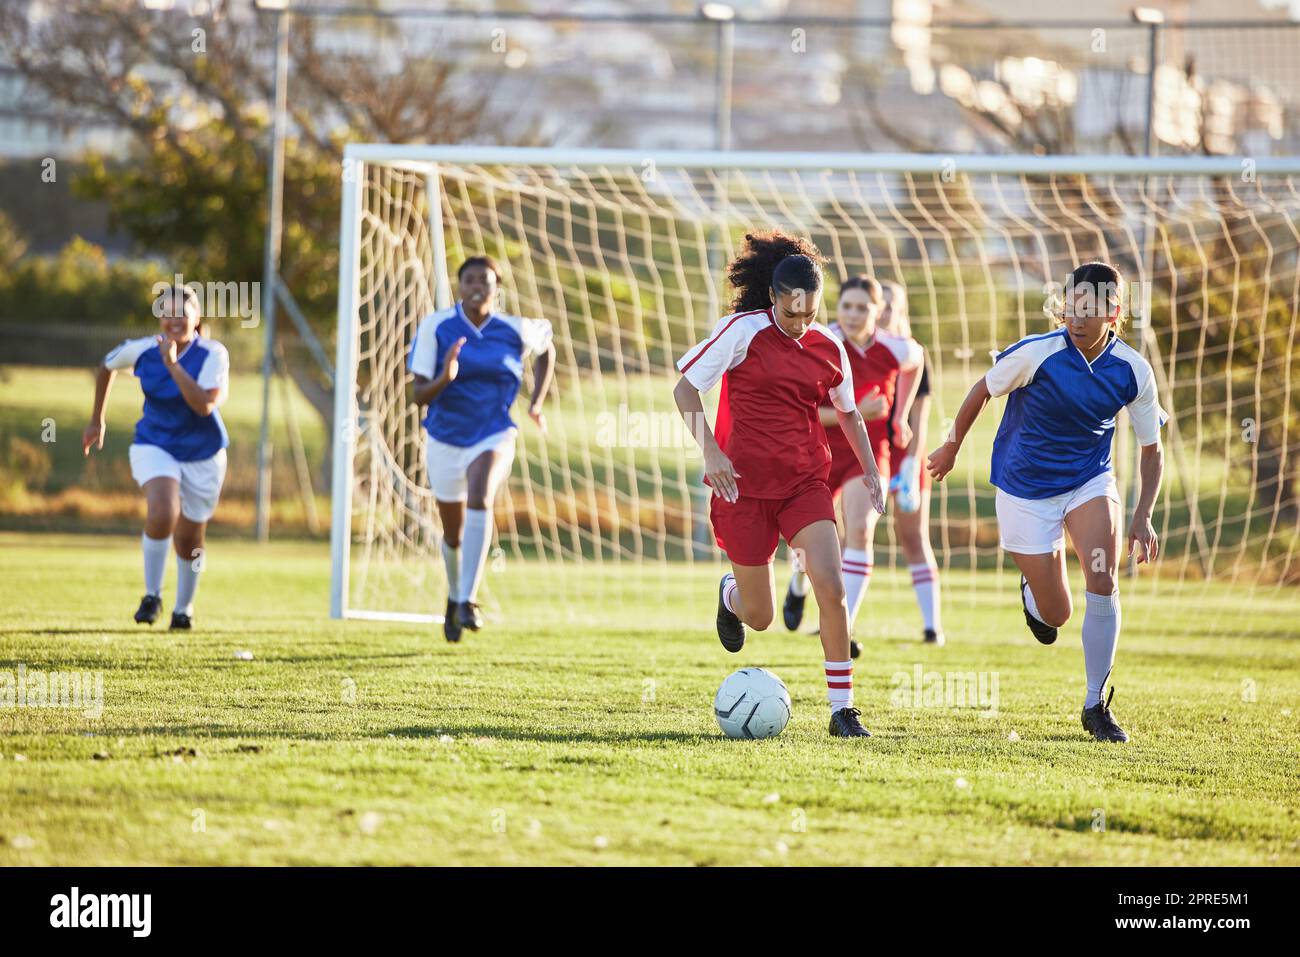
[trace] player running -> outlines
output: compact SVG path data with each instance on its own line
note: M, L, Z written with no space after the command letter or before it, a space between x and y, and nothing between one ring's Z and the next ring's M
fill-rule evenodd
M928 456L928 468L937 482L952 470L959 447L990 396L1010 395L993 446L991 474L1002 544L1022 572L1020 590L1028 628L1042 644L1051 644L1073 612L1065 568L1063 527L1068 530L1086 580L1086 607L1082 630L1087 690L1081 718L1083 726L1096 740L1122 742L1129 738L1117 721L1103 695L1113 665L1121 621L1116 571L1122 510L1110 459L1116 413L1126 407L1141 449L1141 490L1128 535L1129 550L1140 563L1156 560L1160 548L1150 518L1164 472L1159 430L1168 417L1159 405L1153 371L1147 360L1121 340L1121 277L1112 265L1092 261L1074 269L1066 284L1061 330L1025 337L998 355L991 370L973 386L958 412L949 440Z
M925 350L912 336L906 290L900 283L886 280L882 284L885 303L878 324L883 331L916 344L922 354L921 374L913 386L914 393L906 417L911 441L899 438L908 434L896 428L891 435L889 492L894 496L895 508L890 513L894 529L907 561L916 601L922 616L924 643L940 646L946 643L940 617L940 588L938 567L930 540L930 479L917 457L925 447L926 430L931 402L929 358ZM896 404L905 395L901 387L895 397Z
M424 319L419 325L407 365L414 376L412 401L429 407L423 422L427 432L426 465L443 530L442 554L449 586L443 625L445 640L458 643L465 627L477 632L483 623L476 599L493 534L491 505L514 460L516 429L509 413L522 382L525 356L535 353L534 386L527 413L545 434L543 403L551 381L555 356L550 322L544 319L522 318L492 310L502 273L492 257L478 256L465 260L458 272L459 302Z
M889 473L891 437L896 434L910 439L909 402L922 357L919 344L882 333L877 322L884 302L880 283L870 276L852 276L841 285L832 332L843 342L851 371L857 408L863 418L878 470L883 475ZM856 481L864 472L848 438L838 424L838 412L827 402L819 411L832 457L828 486L833 496L842 494L844 525L842 564L848 619L852 629L869 583L874 563L874 533L880 514L871 507L866 484ZM796 630L801 622L809 582L795 554L795 566L783 605L783 619L787 629ZM861 650L858 642L851 641L851 657L857 658Z
M206 525L215 511L226 470L227 433L218 409L228 394L229 360L225 346L202 335L199 296L188 286L169 286L155 301L154 311L160 318L161 334L126 340L110 352L98 367L92 417L83 434L83 455L102 449L105 436L105 408L117 372L130 369L140 381L145 403L128 453L132 475L145 492L147 511L142 543L146 592L134 616L136 623L154 624L162 612L162 589L168 552L175 548L178 587L169 629L192 629L194 600L203 566Z
M881 480L854 396L852 373L842 341L817 322L823 279L817 249L809 242L773 232L746 235L743 252L729 267L729 280L737 291L732 314L721 319L710 337L689 350L677 364L682 375L673 392L676 404L703 451L706 482L713 488L710 515L716 538L733 565L720 582L716 630L725 649L738 653L745 643L745 624L760 631L770 626L774 609L772 560L780 536L802 553L822 615L820 635L831 711L830 734L839 737L869 737L853 704L849 625L833 499L827 484L832 459L818 409L828 393L838 413L837 420L859 461L870 505L879 515L884 502ZM716 432L708 427L700 394L723 381Z

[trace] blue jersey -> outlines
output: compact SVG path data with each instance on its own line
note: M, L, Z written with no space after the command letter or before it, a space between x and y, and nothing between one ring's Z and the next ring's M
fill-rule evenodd
M1111 454L1116 414L1126 407L1140 445L1155 445L1167 416L1158 403L1153 371L1146 359L1113 334L1102 352L1089 364L1064 328L1051 333L1026 337L999 354L984 380L991 396L1010 395L993 446L990 482L1012 496L1039 500L1072 491L1112 467Z
M551 341L552 332L550 322L493 312L480 328L472 325L458 302L454 307L431 314L419 324L407 365L412 373L432 380L442 374L448 350L460 337L466 340L460 351L458 375L430 404L423 423L429 435L440 442L459 447L470 447L484 439L513 427L509 412L522 383L525 355L543 351Z
M192 410L163 362L155 337L125 340L105 357L104 364L108 369L121 370L131 369L139 379L145 398L142 417L135 428L134 444L159 446L181 463L209 459L228 445L228 434L218 410L204 417ZM224 401L228 389L229 363L228 352L219 342L197 336L179 352L177 363L204 389L219 389L218 404Z

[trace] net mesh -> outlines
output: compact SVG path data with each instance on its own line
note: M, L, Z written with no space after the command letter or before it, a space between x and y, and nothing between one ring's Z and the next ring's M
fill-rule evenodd
M860 271L901 283L908 291L912 332L929 351L933 393L925 446L940 442L967 389L988 368L992 354L1022 336L1054 328L1047 312L1072 266L1095 257L1113 262L1130 281L1126 338L1151 360L1170 421L1165 431L1166 477L1154 520L1165 550L1159 574L1166 580L1210 576L1262 586L1300 580L1295 475L1300 406L1295 390L1300 196L1291 177L1257 175L1248 160L1236 176L967 173L954 161L935 174L783 169L776 154L771 169L685 169L651 159L629 166L365 164L358 229L360 259L350 608L440 612L443 593L437 519L427 481L420 413L409 400L405 363L418 322L450 294L445 277L468 255L490 253L502 265L502 309L552 320L558 357L545 437L527 419L519 401L517 463L497 502L493 568L510 559L599 565L721 561L708 529L699 453L672 406L673 362L730 311L724 269L751 229L779 228L811 237L829 260L823 322L833 318L837 282ZM1002 567L988 468L997 407L986 412L930 507L933 543L943 568ZM1121 488L1132 494L1134 439L1121 415L1115 461ZM877 534L877 566L904 562L888 520Z

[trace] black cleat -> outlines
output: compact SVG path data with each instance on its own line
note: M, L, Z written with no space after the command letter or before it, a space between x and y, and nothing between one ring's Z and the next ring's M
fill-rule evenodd
M181 612L173 611L170 623L169 630L192 630L192 617Z
M450 597L447 602L444 618L443 629L446 640L451 643L459 642L462 634L462 627L458 620L457 603Z
M847 707L833 712L830 720L829 729L830 735L834 737L871 737L870 732L863 727L859 720L861 713L857 708Z
M727 608L723 597L728 576L724 575L719 587L718 611L716 621L718 635L721 643L728 652L737 653L743 648L745 641L745 632L744 625L736 615Z
M804 611L806 596L796 595L790 587L788 587L783 606L783 618L786 628L791 631L796 631L801 623Z
M467 628L476 632L481 628L483 621L478 605L473 602L465 601L459 603L456 609L456 620L459 628Z
M1104 704L1100 702L1091 708L1084 708L1081 715L1082 726L1098 741L1115 742L1120 743L1129 741L1129 736L1118 724L1109 708L1110 702L1114 694L1114 688L1112 687Z
M158 620L162 611L162 604L160 596L150 595L145 595L142 599L139 607L135 613L134 618L135 622L152 625Z
M851 639L850 646L850 650L851 658L855 659L859 657L861 652L861 645L855 640Z
M1030 631L1039 642L1045 645L1053 644L1057 640L1058 634L1057 628L1047 625L1031 614L1027 607L1027 603L1025 599L1025 589L1027 585L1027 579L1022 575L1020 581L1020 592L1025 618Z
M932 629L924 629L924 643L928 645L939 647L944 645L946 640L944 634L940 631Z

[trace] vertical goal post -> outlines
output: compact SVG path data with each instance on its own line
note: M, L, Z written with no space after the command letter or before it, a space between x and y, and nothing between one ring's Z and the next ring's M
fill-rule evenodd
M722 268L745 229L780 227L812 238L828 258L829 292L850 273L867 271L910 288L912 325L933 356L938 420L956 411L946 397L958 379L967 387L987 364L986 351L1051 326L1033 307L1077 260L1110 258L1145 302L1173 326L1155 334L1150 313L1135 318L1132 343L1152 363L1171 422L1167 430L1166 541L1172 502L1183 575L1249 574L1273 561L1287 580L1296 565L1295 501L1281 496L1293 437L1292 355L1266 354L1264 341L1287 319L1295 343L1300 158L1053 156L673 151L352 144L345 149L341 214L331 540L331 616L425 622L438 620L438 531L424 480L418 419L399 393L414 324L452 301L450 258L487 252L503 263L510 312L551 318L558 339L564 436L543 440L521 428L512 499L497 530L516 555L578 562L693 560L705 519L685 489L695 477L683 449L612 452L591 438L592 416L611 416L610 396L633 396L640 376L671 375L671 361L728 311ZM1253 487L1241 506L1235 455L1255 456L1249 476L1258 477L1259 448L1234 450L1229 429L1243 407L1240 391L1204 400L1201 365L1210 347L1195 335L1226 294L1258 343L1257 353L1231 338L1224 371L1238 378L1247 365L1256 371L1253 408L1275 425L1277 404L1261 369L1284 380L1278 497ZM967 449L961 477L936 492L931 517L944 545L941 563L1002 557L987 541L987 465ZM1227 268L1248 293L1222 289L1222 249L1234 258ZM1136 483L1127 455L1115 454L1122 481ZM1195 408L1181 411L1175 398L1194 392Z

